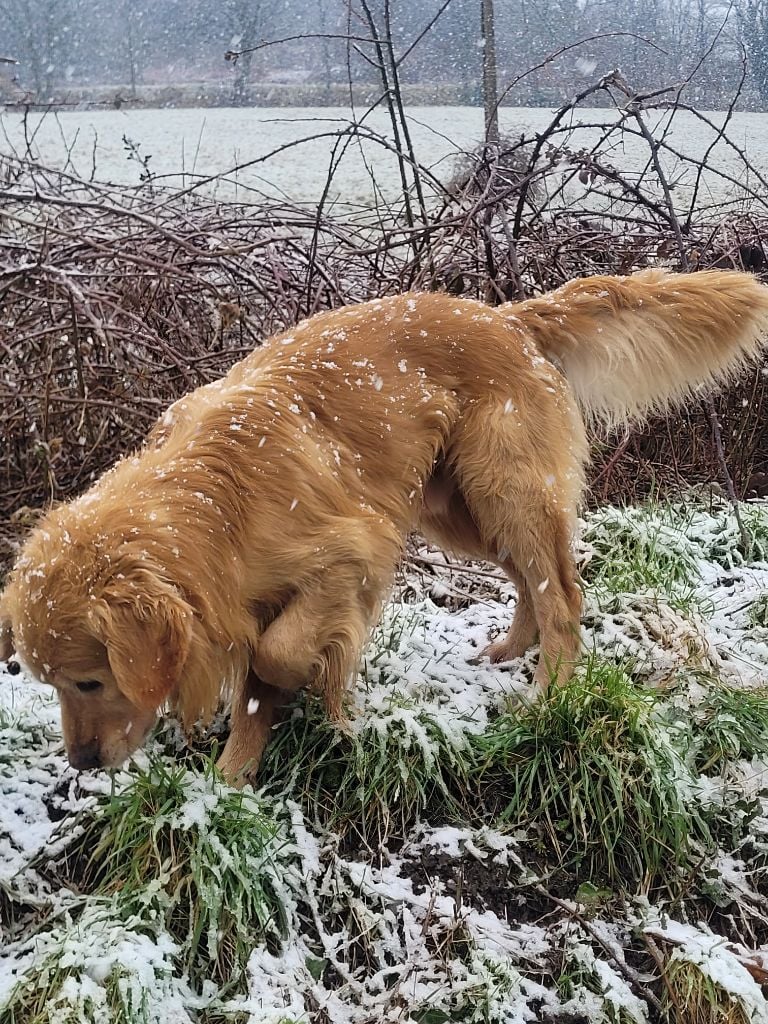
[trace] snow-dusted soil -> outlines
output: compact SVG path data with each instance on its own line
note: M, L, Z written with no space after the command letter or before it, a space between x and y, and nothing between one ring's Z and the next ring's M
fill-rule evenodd
M690 964L719 997L743 1014L727 1019L768 1023L768 1000L762 985L768 978L768 762L733 743L728 758L701 776L688 765L686 801L697 809L743 807L744 828L718 831L719 850L702 851L692 883L680 889L608 886L588 877L556 878L535 823L417 821L376 850L342 837L311 817L312 798L297 787L245 794L241 814L266 815L274 825L267 856L254 868L281 905L284 926L250 947L245 973L228 989L188 973L182 941L167 930L162 873L128 909L119 892L85 891L59 883L63 851L81 828L82 815L98 818L110 800L159 763L176 763L166 733L125 772L76 774L65 763L56 704L48 688L0 671L0 1019L11 1024L224 1022L341 1024L479 1022L496 1024L658 1021L669 997L660 972ZM739 555L737 526L727 510L606 510L589 518L582 553L587 577L584 641L593 658L630 665L634 682L658 695L658 735L679 750L678 731L696 731L697 706L711 686L755 688L768 679L768 561L762 551L768 532L768 510L752 505L744 512L756 543L749 559ZM398 751L417 751L421 764L457 757L506 709L525 703L534 656L499 668L476 661L480 647L509 624L515 589L485 567L450 565L438 551L421 549L373 639L352 696L352 733L361 750L383 739ZM222 874L232 863L214 816L227 791L189 761L183 806L172 813L171 829L214 837ZM633 589L623 592L609 580L629 578L645 565ZM216 903L215 882L199 898ZM653 587L642 582L661 568Z

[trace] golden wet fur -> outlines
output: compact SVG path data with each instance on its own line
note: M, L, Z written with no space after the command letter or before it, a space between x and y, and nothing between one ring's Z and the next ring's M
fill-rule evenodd
M598 277L572 282L551 295L495 309L443 295L404 295L318 315L266 343L220 379L173 404L141 451L122 460L81 498L51 510L29 536L0 601L0 654L7 658L14 648L31 673L59 689L67 750L75 767L117 764L141 742L161 706L170 701L187 723L210 716L224 689L232 692L232 733L219 764L232 780L257 764L278 707L300 686L318 687L333 718L343 720L342 696L390 585L408 533L416 527L450 549L498 563L518 585L519 601L508 636L487 648L492 660L516 658L541 636L538 686L567 677L579 648L580 597L570 545L588 457L582 413L615 422L679 400L698 386L723 379L756 352L768 320L768 290L744 273L712 272L683 276L649 271L626 278Z

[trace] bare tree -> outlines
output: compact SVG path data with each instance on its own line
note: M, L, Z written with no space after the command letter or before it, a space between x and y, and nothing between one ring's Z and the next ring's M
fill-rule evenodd
M55 81L61 75L61 63L62 45L69 27L69 0L0 0L0 23L5 23L6 31L12 36L18 57L29 70L35 92L45 99L51 95Z
M238 106L247 105L249 87L254 56L253 49L264 35L265 24L271 12L271 4L266 0L225 0L223 7L232 30L237 49L242 52L234 64L233 103Z
M482 51L483 57L482 65L483 98L486 142L497 142L499 135L497 72L495 38L495 28L493 0L481 0L481 34L483 47Z
M742 0L737 9L744 43L748 54L753 81L764 103L768 103L768 0Z
M516 104L555 105L595 68L621 67L641 91L684 78L716 38L717 42L696 82L696 101L714 108L725 103L738 82L740 66L734 31L720 32L726 11L734 4L733 22L748 49L753 75L741 101L758 107L768 101L768 0L450 0L444 9L445 0L367 0L370 11L382 28L381 37L398 54L409 54L395 71L403 87L426 85L447 102L482 103L492 112L498 96ZM362 0L0 0L0 50L20 60L20 85L39 100L50 99L65 80L81 87L114 82L116 74L135 94L149 65L169 84L180 85L206 78L226 49L243 54L234 62L231 98L237 104L247 103L250 87L267 61L316 87L318 102L333 102L334 65L342 73L346 65L344 34L348 9L355 34L369 35ZM380 77L376 56L364 39L350 42L350 75L355 86L374 84ZM291 45L262 50L260 43L290 36ZM537 65L509 94L504 90L523 70ZM562 55L537 66L544 56L563 51ZM573 46L580 39L591 40L582 48ZM491 119L487 126L490 138L495 130ZM478 44L485 59L481 66Z
M143 22L144 12L136 6L135 0L122 0L121 9L121 15L124 27L124 33L122 41L126 65L127 77L130 88L130 94L132 98L136 98L137 92L137 85L141 78L145 62L146 44L143 34Z

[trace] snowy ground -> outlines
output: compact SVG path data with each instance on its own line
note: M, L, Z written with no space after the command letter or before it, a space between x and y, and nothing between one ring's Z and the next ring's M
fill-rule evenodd
M145 168L130 156L125 139L136 145L160 184L176 187L195 186L220 198L259 203L262 194L314 205L325 195L329 165L339 157L330 136L364 113L346 108L258 108L90 110L24 114L0 109L0 152L24 153L30 138L31 152L44 166L60 167L83 178L134 185ZM698 118L678 109L670 126L665 115L649 115L651 129L662 134L686 159L673 161L663 150L659 156L669 179L674 183L673 199L684 214L700 172L698 161L709 152L709 165L718 169L718 176L705 171L699 185L713 203L739 196L722 175L739 182L746 176L741 156ZM410 131L419 161L444 183L454 174L457 153L472 149L483 138L483 117L479 107L409 107ZM365 139L365 130L346 151L329 193L329 201L368 209L379 201L396 202L401 186L396 156L376 142ZM765 113L737 113L729 116L728 134L760 169L768 163ZM592 149L600 133L589 125L615 122L615 109L591 109L574 114L556 141L575 151ZM553 119L551 108L500 108L501 129L514 137L542 132ZM646 144L624 132L619 153L613 154L623 174L640 174L649 158ZM392 142L388 113L381 108L365 116L364 127ZM581 195L582 187L572 194L600 209L600 202L593 194ZM707 115L718 129L727 116L724 111ZM561 183L555 175L553 188Z
M768 1023L768 784L768 696L760 689L768 671L768 507L744 506L753 549L744 556L735 519L725 508L606 510L589 517L581 552L587 586L584 666L548 718L526 701L533 658L499 667L476 663L478 650L510 621L515 590L481 565L451 567L437 551L421 549L374 638L352 697L352 734L334 734L312 703L300 703L276 732L259 793L234 794L214 779L206 757L208 737L189 756L169 725L125 772L76 774L65 765L55 702L46 688L0 672L0 1022L11 1024L238 1022L253 1024L414 1022L418 1024L696 1020Z

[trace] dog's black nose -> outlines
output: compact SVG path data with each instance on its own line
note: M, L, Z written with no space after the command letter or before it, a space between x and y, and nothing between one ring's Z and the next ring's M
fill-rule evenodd
M100 753L97 742L93 742L69 752L68 758L71 766L77 770L83 770L102 767L102 762Z
M9 660L6 665L6 670L7 674L12 675L18 675L21 671L21 666L18 661L13 660Z

